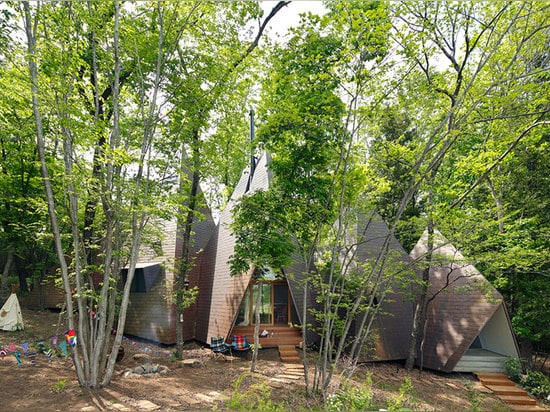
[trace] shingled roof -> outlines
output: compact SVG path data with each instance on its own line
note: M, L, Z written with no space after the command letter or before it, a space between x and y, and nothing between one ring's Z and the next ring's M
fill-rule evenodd
M206 247L202 258L200 272L199 294L197 304L198 309L196 325L196 339L203 342L208 342L210 337L215 336L228 337L237 312L251 278L253 272L233 277L230 274L229 258L233 254L236 240L231 233L230 225L232 220L231 212L238 201L246 192L252 193L260 189L267 189L271 172L267 168L270 158L265 152L258 160L251 181L249 167L243 172L231 198L221 216L217 227Z
M505 310L502 296L473 265L467 262L463 255L438 232L436 232L434 242L433 262L430 269L430 284L427 297L431 300L427 309L427 333L424 344L423 367L451 373L461 358L497 312ZM427 248L427 232L425 232L411 252L411 257L421 264L425 259ZM508 318L506 314L506 324L502 326L506 336L501 335L498 339L511 339L515 345ZM484 347L491 350L490 339L486 339L488 343Z
M375 213L371 213L361 219L358 228L361 240L358 244L357 259L360 262L383 260L384 274L380 278L379 293L375 294L380 304L380 309L374 319L371 349L364 354L368 360L400 360L406 358L408 345L412 331L413 315L413 304L411 291L402 289L403 285L409 283L397 281L402 277L413 279L417 276L411 263L411 259L380 216Z

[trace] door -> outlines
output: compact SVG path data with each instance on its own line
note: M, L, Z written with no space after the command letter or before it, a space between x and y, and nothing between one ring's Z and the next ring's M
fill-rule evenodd
M264 282L260 283L252 283L247 290L240 306L236 324L239 326L250 326L255 323L254 310L258 293L261 293L260 316L260 323L267 325L287 325L289 321L289 289L286 282Z

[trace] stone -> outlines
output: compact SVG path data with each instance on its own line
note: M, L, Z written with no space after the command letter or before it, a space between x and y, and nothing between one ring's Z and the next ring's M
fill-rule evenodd
M133 355L133 359L137 361L144 362L149 362L151 361L151 357L149 355L142 353L137 353Z
M178 362L178 365L181 367L199 367L203 364L202 363L199 359L186 359Z
M140 400L136 402L136 405L139 410L146 411L152 411L160 409L160 406L157 405L147 400Z

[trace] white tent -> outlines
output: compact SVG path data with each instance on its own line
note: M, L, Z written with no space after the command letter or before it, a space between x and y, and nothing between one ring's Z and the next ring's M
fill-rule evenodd
M19 330L23 329L23 319L21 309L17 297L16 293L12 293L3 306L0 310L0 330L8 331L12 331Z

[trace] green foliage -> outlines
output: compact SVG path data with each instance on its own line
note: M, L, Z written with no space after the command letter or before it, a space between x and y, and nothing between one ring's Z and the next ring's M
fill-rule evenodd
M178 349L174 349L171 353L170 358L170 360L175 361L180 360L182 359L182 355Z
M59 393L63 391L65 389L68 382L68 380L66 379L61 379L53 385L51 390L55 393Z
M536 371L528 371L526 378L521 382L522 386L534 396L539 397L546 399L550 394L550 378L542 372Z
M234 251L229 261L232 276L248 272L250 265L260 268L280 268L290 263L290 257L295 248L285 227L286 217L285 205L273 191L264 191L260 190L250 195L242 197L232 212L233 216L232 229L237 240Z
M174 290L172 295L173 301L178 301L178 297L180 299L181 305L178 310L184 311L185 310L195 303L199 292L199 288L197 286L187 289L178 290Z
M513 382L520 383L522 378L523 371L523 367L520 358L509 357L505 362L505 366L507 375Z
M255 352L256 350L256 345L253 343L252 343L249 345L252 352ZM260 344L259 343L257 349L260 350L262 349L262 345Z
M463 382L465 387L467 391L468 400L469 400L471 408L471 411L481 411L480 406L483 400L482 398L482 394L476 389L471 380L464 380Z
M250 372L244 372L237 378L233 384L233 392L230 398L224 402L226 407L231 410L248 411L252 410L271 411L280 411L285 410L281 404L275 403L271 400L271 390L264 377L260 375Z
M399 387L398 394L390 396L387 400L387 407L389 411L401 411L412 410L413 408L411 407L413 390L414 388L410 377L405 377L401 386Z
M325 407L327 411L336 412L373 410L374 404L374 399L372 389L372 378L368 375L366 380L363 384L359 385L349 380L344 380L341 384L339 388L335 393L328 396L325 401Z

